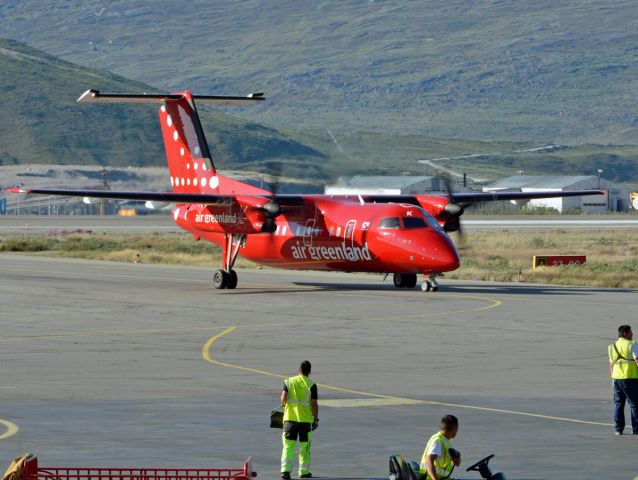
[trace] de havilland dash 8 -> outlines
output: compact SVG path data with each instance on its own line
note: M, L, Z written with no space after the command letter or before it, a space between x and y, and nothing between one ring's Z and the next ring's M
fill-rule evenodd
M438 290L437 275L460 268L460 257L447 232L459 230L459 218L467 205L479 202L604 194L599 190L587 190L554 192L453 193L433 195L328 195L278 194L227 177L216 171L197 112L196 103L224 105L242 105L265 100L263 94L253 94L243 97L199 96L186 91L167 95L125 94L108 94L89 89L78 99L78 103L150 103L160 105L159 115L173 192L120 191L12 188L8 192L19 193L168 202L175 204L172 216L177 225L190 232L196 240L205 239L223 248L222 267L214 273L213 284L216 289L235 289L238 276L233 268L238 255L259 264L286 269L392 273L397 288L414 288L417 283L417 274L425 275L422 290Z

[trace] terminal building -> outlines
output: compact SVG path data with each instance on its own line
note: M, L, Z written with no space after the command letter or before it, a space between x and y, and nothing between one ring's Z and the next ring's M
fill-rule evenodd
M578 210L594 214L613 212L627 212L630 208L630 195L628 190L620 185L595 176L539 176L522 175L505 178L483 188L483 192L503 192L554 191L559 192L572 190L593 189L605 190L604 196L566 197L561 197L529 200L527 205L531 207L542 207L553 208L562 213L567 211Z

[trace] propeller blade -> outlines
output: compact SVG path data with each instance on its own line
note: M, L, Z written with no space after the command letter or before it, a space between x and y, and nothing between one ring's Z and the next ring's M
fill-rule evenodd
M447 215L452 221L450 227L454 227L449 231L456 231L459 236L459 240L462 244L463 236L463 230L462 230L460 218L464 211L465 206L456 202L454 197L450 175L440 175L443 181L445 192L449 199L449 200L444 209Z
M279 191L281 175L280 175L282 164L281 162L275 162L270 164L270 171L269 176L271 180L269 183L270 188L269 189L272 195L272 199L262 206L260 210L264 213L265 219L264 223L262 227L262 232L269 233L274 233L276 229L275 219L283 213L281 206L277 201L277 192Z

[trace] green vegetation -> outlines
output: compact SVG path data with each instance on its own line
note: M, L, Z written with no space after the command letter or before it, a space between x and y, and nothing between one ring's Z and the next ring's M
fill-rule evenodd
M138 82L131 81L102 70L89 69L69 63L14 41L0 39L0 96L2 104L0 111L0 164L41 163L125 166L165 166L166 162L156 108L146 105L78 105L74 102L88 88L120 92L153 92L153 88ZM296 173L295 164L304 162L321 163L326 156L279 130L255 124L218 111L204 110L201 115L216 162L223 167L242 167L247 164L286 159L290 164L292 173Z
M638 288L638 230L605 230L558 230L543 232L513 231L491 232L470 232L459 247L462 262L461 269L445 275L449 278L502 281L517 281L520 275L522 281L529 282L606 287ZM587 262L581 266L557 267L542 267L533 272L531 262L533 255L587 255Z
M607 2L580 0L522 2L454 0L383 2L363 2L356 0L305 3L294 0L233 0L215 4L178 0L89 2L85 0L3 0L0 4L0 33L84 66L103 68L168 91L187 87L202 93L234 94L264 89L273 102L245 113L245 117L292 128L331 129L335 134L365 131L445 137L571 144L621 144L638 143L634 93L638 76L638 50L635 33L636 4L634 0Z
M540 233L523 231L477 232L466 234L464 243L459 249L463 263L459 270L446 274L447 278L499 281L517 281L520 275L522 282L611 287L638 288L638 232L634 230L605 230L590 231L570 230L569 232L561 230ZM53 236L23 235L10 235L0 236L0 252L23 252L41 255L127 262L135 262L138 258L145 263L161 263L203 266L215 266L220 264L220 249L204 241L195 242L189 234L156 234L149 235L129 234L73 234ZM586 265L574 267L549 267L531 271L531 259L533 255L549 255L554 254L588 255ZM250 262L240 260L239 266L253 266Z

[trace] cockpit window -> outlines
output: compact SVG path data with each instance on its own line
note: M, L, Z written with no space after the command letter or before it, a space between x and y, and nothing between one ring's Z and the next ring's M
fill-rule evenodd
M405 229L414 229L427 228L427 225L424 219L420 217L403 217L403 224Z
M381 229L400 229L401 225L400 224L400 219L397 217L388 217L382 219L379 225L380 230Z

